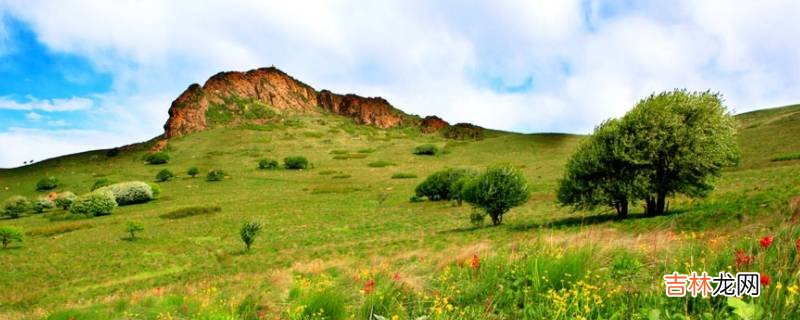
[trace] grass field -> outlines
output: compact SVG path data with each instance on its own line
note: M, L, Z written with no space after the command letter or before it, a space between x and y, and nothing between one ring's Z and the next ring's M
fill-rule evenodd
M368 318L370 313L407 320L427 315L428 319L607 318L673 319L681 317L719 319L737 317L797 318L799 313L796 241L799 230L794 224L800 202L800 159L772 160L800 152L800 105L739 115L743 161L739 167L726 170L708 199L671 198L668 215L645 218L638 204L629 218L618 222L611 211L575 212L556 206L554 192L566 160L583 137L573 135L490 132L481 140L458 141L419 133L415 127L385 130L359 125L341 116L294 117L289 121L209 130L170 140L167 148L172 160L159 166L143 163L151 142L130 147L110 158L105 151L86 152L0 172L0 200L18 194L34 199L36 180L53 175L61 181L60 189L86 194L97 179L154 181L157 172L167 167L178 177L160 184L162 192L156 201L117 208L113 215L79 220L59 220L59 210L0 221L0 225L18 226L27 232L24 241L0 252L0 318L103 319L111 318L156 319L309 319ZM482 168L499 162L514 165L524 172L533 194L528 204L512 209L500 227L473 228L468 217L472 208L445 202L409 202L415 186L431 173L446 167ZM759 298L738 300L665 297L662 275L673 272L733 270L735 248L747 250L757 257L748 270L769 273L772 281ZM258 170L259 159L281 160L288 156L306 156L314 167L308 170ZM252 219L260 219L266 227L248 253L239 240L239 226ZM414 147L430 142L444 151L436 156L413 155ZM144 228L133 241L127 239L125 224L132 219L143 222ZM223 169L230 177L220 182L206 182L205 173L212 169ZM758 237L775 235L775 245L759 253ZM212 208L198 214L166 214L190 207ZM202 171L196 179L184 174L193 165Z

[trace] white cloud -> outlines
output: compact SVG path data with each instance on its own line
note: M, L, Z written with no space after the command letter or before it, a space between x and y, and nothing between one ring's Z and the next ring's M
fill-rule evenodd
M0 132L0 143L4 150L13 150L13 152L0 152L0 166L5 167L14 167L21 166L25 162L32 160L39 162L57 155L67 154L124 145L130 143L125 137L110 135L106 132L90 130L46 130L15 128L11 128L4 132Z
M37 121L42 119L43 117L43 116L37 113L33 112L29 112L25 115L26 119L27 119L31 121Z
M18 19L24 21L51 50L86 56L96 68L113 75L113 90L96 99L90 113L99 129L136 141L159 134L170 102L192 82L202 82L220 70L241 70L274 65L317 88L385 97L402 110L422 115L437 114L452 122L467 121L494 128L532 132L547 131L587 132L601 120L623 114L640 98L652 92L680 88L721 91L732 108L741 111L800 102L800 42L792 41L800 32L800 2L790 0L740 1L678 1L668 3L615 3L597 0L481 2L477 1L380 1L266 2L253 0L196 2L192 1L57 1L13 0L0 5ZM510 94L492 91L486 84L497 78L508 84L520 83L532 77L533 91ZM21 110L58 110L56 100L10 105ZM9 100L0 98L0 108Z
M65 99L40 100L35 98L29 98L29 101L23 102L19 102L8 97L4 97L0 96L0 109L21 110L39 110L51 112L73 111L89 109L93 106L93 101L89 99L80 97L76 97Z

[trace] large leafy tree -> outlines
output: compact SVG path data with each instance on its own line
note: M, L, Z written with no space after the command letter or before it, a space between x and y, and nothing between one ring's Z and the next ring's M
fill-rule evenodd
M708 91L702 92L688 92L684 90L675 90L652 95L640 101L620 122L619 131L621 147L616 155L626 162L646 181L638 192L646 203L646 214L653 215L665 213L666 197L679 194L695 197L705 196L713 189L712 178L719 175L724 167L738 164L740 154L736 140L736 124L731 114L723 104L720 94Z
M635 200L643 182L637 178L636 171L627 163L615 154L621 148L619 136L619 120L612 119L605 122L596 128L591 137L581 143L576 152L568 160L564 176L560 181L557 193L557 201L562 205L570 205L577 209L592 209L599 205L607 205L615 209L619 217L623 218L628 215L629 202Z
M713 189L712 179L721 173L722 168L738 163L739 157L734 119L723 105L719 94L708 92L688 92L684 90L675 90L652 95L640 101L632 110L619 120L610 120L598 126L593 135L579 147L577 151L568 161L565 174L559 185L558 200L562 205L571 205L580 209L589 209L601 204L606 204L615 208L620 217L626 216L629 201L644 200L647 215L662 214L666 208L666 198L676 194L682 194L694 197L704 196Z

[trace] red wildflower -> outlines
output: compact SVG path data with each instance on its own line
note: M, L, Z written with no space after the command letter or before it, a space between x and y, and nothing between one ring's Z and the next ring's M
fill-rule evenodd
M760 277L760 282L762 286L768 286L770 283L770 278L769 276L765 274L761 274Z
M773 236L765 236L760 240L760 244L763 249L766 249L772 245L773 241Z
M795 243L796 249L799 253L800 251L800 238L798 238Z
M373 292L375 284L374 280L369 279L364 285L363 290L365 294L370 294Z
M748 255L745 251L741 250L736 250L735 253L735 264L737 269L738 269L744 266L747 266L753 263L755 259L755 257L751 255Z
M479 258L477 255L473 255L472 259L471 260L471 267L474 269L472 270L476 270L479 268L480 264Z
M399 272L395 272L397 273L394 273L393 278L394 281L400 281L401 278Z

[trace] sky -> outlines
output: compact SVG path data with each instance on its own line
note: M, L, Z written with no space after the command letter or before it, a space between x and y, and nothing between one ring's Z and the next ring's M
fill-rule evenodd
M0 168L19 167L25 162L88 150L113 147L148 140L162 133L170 103L192 83L201 83L217 72L275 66L315 88L371 96L381 96L408 113L439 116L450 122L469 122L490 128L524 132L555 132L588 133L602 120L621 116L640 99L652 93L679 88L721 92L729 109L736 112L800 103L800 1L792 0L741 1L737 0L611 1L594 0L528 1L413 0L397 1L218 1L164 0L75 1L0 0Z

